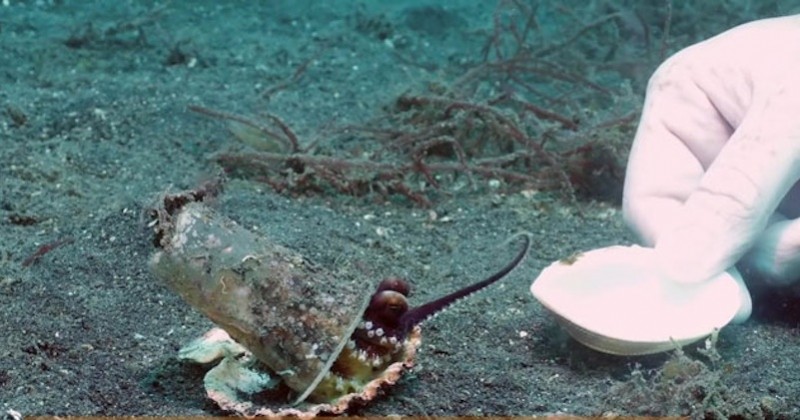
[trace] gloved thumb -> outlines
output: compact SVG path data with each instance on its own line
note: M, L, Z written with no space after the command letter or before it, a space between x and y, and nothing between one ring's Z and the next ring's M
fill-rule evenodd
M789 219L774 217L765 230L758 237L752 247L738 263L744 272L748 272L748 277L766 285L775 286L785 286L798 282L800 278L800 219Z

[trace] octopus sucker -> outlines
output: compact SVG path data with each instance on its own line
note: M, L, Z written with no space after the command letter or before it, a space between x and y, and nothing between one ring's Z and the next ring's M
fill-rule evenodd
M522 248L508 264L487 278L417 307L409 305L410 283L398 278L388 278L376 284L362 273L325 268L313 263L296 251L274 243L270 238L250 232L204 203L222 189L212 185L207 190L169 195L152 211L156 250L150 262L153 273L184 299L226 332L189 344L193 351L181 351L183 359L207 362L221 357L224 361L207 372L205 382L208 395L224 409L247 415L311 415L321 413L341 413L355 401L368 401L376 396L379 388L393 384L413 363L420 340L419 324L456 302L498 281L520 264L531 243L526 234ZM253 391L276 383L294 395L277 400L268 407L260 396L257 403L241 399L242 395L255 395ZM263 388L258 395L274 395L274 389ZM255 384L247 382L249 378L262 378Z

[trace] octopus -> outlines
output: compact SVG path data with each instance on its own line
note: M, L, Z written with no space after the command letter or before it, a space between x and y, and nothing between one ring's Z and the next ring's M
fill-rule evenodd
M487 278L417 307L409 308L408 298L411 288L406 280L398 278L388 278L381 281L371 298L362 321L352 335L345 348L331 368L330 374L319 384L313 394L314 398L329 399L341 393L357 392L364 383L375 378L390 365L401 359L406 339L413 328L446 308L457 301L485 288L503 278L521 263L529 247L529 237L523 234L524 242L522 249L507 265Z
M364 288L370 282L361 273L320 267L297 251L277 244L270 238L250 232L203 202L217 190L207 189L166 196L160 206L152 212L156 251L150 259L151 271L189 304L212 320L218 327L179 351L180 359L204 363L221 362L206 373L204 380L207 394L224 409L246 415L311 415L319 413L342 413L354 400L367 401L374 398L380 388L394 383L413 362L420 339L420 324L456 302L500 280L519 265L529 249L531 239L523 233L523 247L502 269L482 280L422 305L412 307L408 299L411 288L407 281L394 277L385 279L372 288ZM267 396L273 403L267 407L263 402Z

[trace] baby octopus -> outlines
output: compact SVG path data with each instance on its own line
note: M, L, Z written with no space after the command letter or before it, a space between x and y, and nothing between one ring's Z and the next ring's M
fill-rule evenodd
M500 280L520 264L529 249L530 240L527 235L521 235L524 239L524 245L515 258L500 270L487 278L420 306L409 308L408 298L411 288L405 280L398 278L387 278L380 283L371 298L362 320L328 374L312 394L315 400L329 400L343 394L357 391L366 382L377 376L389 365L398 361L403 355L405 340L413 328L454 303Z

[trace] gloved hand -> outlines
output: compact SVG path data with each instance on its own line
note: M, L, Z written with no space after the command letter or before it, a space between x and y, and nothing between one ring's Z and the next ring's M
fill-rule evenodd
M800 197L800 113L800 15L749 22L681 51L662 63L650 80L641 119L628 163L623 200L623 216L645 245L654 246L663 266L677 282L700 282L742 263L769 282L785 284L800 280Z

